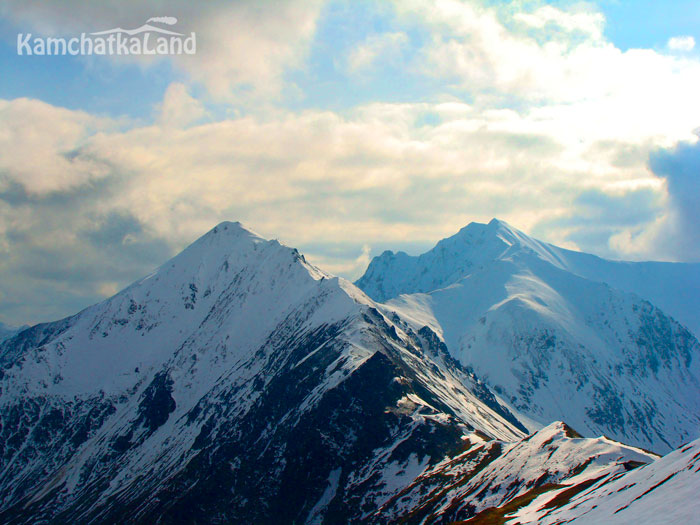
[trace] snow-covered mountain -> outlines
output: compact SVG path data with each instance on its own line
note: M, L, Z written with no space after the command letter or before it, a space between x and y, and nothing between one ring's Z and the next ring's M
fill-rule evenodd
M513 443L496 441L474 444L467 441L462 452L427 469L385 503L372 517L379 523L433 523L448 524L479 517L493 517L524 506L540 494L550 494L553 500L563 487L576 487L581 491L594 480L611 480L630 470L655 461L657 457L647 452L629 447L605 438L583 438L563 422L555 422L522 440Z
M696 337L700 337L700 263L636 262L606 260L590 254L563 249L528 236L503 221L494 218L489 224L471 223L451 237L442 240L432 249L416 258L405 253L387 251L372 260L366 272L356 284L375 300L382 302L406 293L427 292L447 286L499 259L506 258L516 252L526 252L561 269L593 281L606 283L615 289L634 293L656 305L693 332Z
M471 224L426 253L416 257L386 252L372 261L365 275L356 283L372 297L386 301L383 311L388 315L398 315L416 329L426 326L439 335L453 357L470 367L516 410L532 419L531 430L555 420L565 420L587 436L605 434L631 444L664 453L698 436L700 429L700 345L691 332L649 301L596 280L581 276L583 263L589 256L565 251L537 241L496 220L488 224ZM606 268L624 264L590 258ZM570 270L575 263L580 266L576 272ZM591 276L595 268L586 270Z
M0 521L4 523L449 523L493 512L541 512L535 497L570 487L583 488L648 463L657 465L656 455L604 438L583 438L564 423L556 422L528 435L529 421L503 389L498 396L473 373L470 363L461 364L450 353L452 343L434 308L412 306L432 296L424 293L384 305L377 303L352 284L315 268L296 250L262 238L236 223L222 223L153 273L110 298L69 318L28 328L0 344ZM650 305L597 283L592 293L616 327L639 328L631 312L652 317L640 332L650 346L637 371L656 365L653 377L658 384L690 378L698 341ZM581 292L563 269L537 274L544 284L532 285L534 303L545 284L568 300ZM675 405L658 407L658 432L689 432ZM558 309L551 323L545 315L527 319L563 338ZM516 262L502 258L483 267L493 272ZM582 310L568 320L577 327L587 312ZM679 402L691 410L690 401L679 394ZM574 276L587 291L590 281ZM583 402L572 399L575 414ZM533 387L533 407L540 389ZM590 385L601 380L591 372Z
M508 517L508 523L552 525L561 523L626 525L632 523L636 525L656 525L660 523L686 524L699 523L700 516L700 440L696 440L656 461L627 472L621 471L612 475L590 475L568 480L557 487L517 509L494 509L498 513Z
M374 510L400 481L460 448L466 435L473 440L518 440L527 429L473 375L460 368L428 327L415 331L399 319L388 319L352 283L330 276L306 262L296 250L262 238L231 222L219 225L157 271L113 297L70 318L26 330L0 345L0 516L3 522L69 521L88 522L313 522L329 515L340 521ZM391 465L411 463L399 470Z

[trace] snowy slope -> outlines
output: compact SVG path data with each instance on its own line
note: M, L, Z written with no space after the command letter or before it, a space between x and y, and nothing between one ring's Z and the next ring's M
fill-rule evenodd
M397 313L416 327L427 326L443 337L452 355L464 364L469 366L518 411L543 424L556 419L564 419L587 436L604 435L663 453L697 436L700 420L700 346L690 333L650 304L635 297L577 277L545 264L521 265L516 261L501 261L449 287L426 294L402 296L387 303L385 311Z
M514 513L508 523L536 523L544 525L561 523L588 524L625 524L654 525L660 523L692 524L700 520L700 439L672 452L656 461L629 472L621 472L614 476L607 476L582 489L574 480L567 487L545 494ZM558 502L554 499L566 490L573 494L568 500L560 497Z
M384 504L371 518L381 523L405 522L450 523L471 518L487 509L502 507L514 501L526 501L535 495L552 491L564 486L585 484L594 479L610 478L634 466L653 462L657 457L645 452L603 438L591 439L582 438L564 423L556 422L520 441L512 443L495 441L480 443L465 442L464 450L459 454L425 470L411 483Z
M535 422L530 428L563 419L588 436L607 435L619 440L664 453L697 436L700 428L700 345L691 333L653 305L633 294L626 293L567 271L557 250L493 221L487 225L471 225L452 238L440 242L436 248L417 258L398 257L402 261L375 260L359 283L372 295L393 294L400 290L430 290L426 293L403 294L386 302L385 311L407 320L416 328L428 326L442 338L453 356L480 376L513 407Z
M169 522L206 520L268 522L283 514L291 521L313 521L329 515L350 519L362 500L364 512L380 502L386 489L387 465L411 456L421 465L440 460L470 434L510 441L521 438L526 428L474 377L451 358L435 333L426 328L413 330L408 323L383 316L372 301L350 283L328 275L307 263L296 250L265 240L235 223L222 223L152 274L111 298L70 318L29 328L0 345L0 517L3 521L32 522L50 517L56 521L137 522Z
M481 270L433 292L400 297L386 305L378 304L353 285L311 266L296 250L262 238L236 223L222 223L153 273L109 299L68 318L26 329L0 344L0 521L6 523L335 523L450 522L490 512L540 512L540 507L527 507L539 496L572 487L583 488L655 459L653 454L603 438L582 438L563 423L553 423L527 437L529 418L564 411L588 430L615 426L615 398L626 411L635 403L656 403L657 410L623 426L635 443L676 438L691 432L694 399L682 393L695 376L697 340L647 302L569 273L530 251L471 264ZM505 345L492 335L522 335L532 332L546 338ZM489 368L501 389L498 396L471 369ZM515 387L513 370L519 370L531 389ZM461 264L444 258L444 271L459 274ZM501 366L512 347L521 352L510 367ZM465 351L463 366L451 354L455 345ZM601 385L609 386L600 400L594 394ZM670 383L678 389L675 401L670 401ZM579 390L567 378L584 382ZM490 343L477 352L479 340Z
M489 224L471 223L453 236L442 240L432 249L422 255L414 257L402 252L395 253L387 251L372 260L366 272L356 284L375 300L382 302L402 294L426 292L445 287L499 259L507 259L515 253L528 253L561 269L593 281L606 283L614 288L633 293L651 302L688 328L698 337L700 333L700 263L631 262L606 260L589 254L563 249L530 237L502 221L494 219Z
M25 326L18 328L10 326L3 323L0 323L0 342L1 342L8 338L13 336L22 330L23 330L29 327Z
M594 281L604 282L617 289L633 293L649 301L692 331L696 338L700 338L700 263L640 262L611 261L588 254L550 246L561 262L562 268L575 274Z

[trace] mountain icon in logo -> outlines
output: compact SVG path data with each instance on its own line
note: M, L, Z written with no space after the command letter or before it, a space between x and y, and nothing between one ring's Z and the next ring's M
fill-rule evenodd
M164 16L162 17L154 17L150 18L140 27L133 29L126 29L119 27L102 31L89 33L94 36L98 36L119 33L124 33L131 36L148 32L154 32L166 35L179 36L184 36L184 34L168 30L157 26L151 25L151 23L155 23L173 25L177 23L177 17Z

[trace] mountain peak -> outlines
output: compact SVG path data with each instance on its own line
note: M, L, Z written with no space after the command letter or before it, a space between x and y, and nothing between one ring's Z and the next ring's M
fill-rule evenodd
M496 259L508 259L517 255L528 254L560 268L564 267L560 250L549 244L538 240L515 228L503 220L494 218L486 224L473 222L464 227L456 234L440 241L432 251L449 249L453 257L460 259L468 259L467 269L484 265ZM457 277L465 277L465 274ZM429 252L420 257L426 256Z
M224 221L219 224L197 239L173 259L173 261L184 260L191 262L192 259L209 260L232 256L240 256L256 250L265 244L274 244L279 246L278 241L269 241L239 222Z
M170 356L174 349L183 344L182 334L196 330L205 321L215 323L214 318L227 318L226 330L238 327L237 346L244 340L253 340L267 329L279 323L299 301L319 292L321 285L326 297L335 297L338 316L355 307L352 299L339 283L307 261L298 251L275 240L266 240L238 222L221 222L151 273L110 297L65 320L65 326L87 334L79 350L67 356L63 381L57 383L54 389L72 395L101 389L106 392L118 391L133 378L132 370L146 370ZM138 335L131 343L128 351L110 346L116 341ZM149 332L154 337L170 341L170 345L154 346L146 336ZM238 322L236 317L245 305L247 320ZM30 382L27 388L42 390L42 385ZM357 289L354 294L359 297L362 293ZM0 343L5 338L0 331Z
M495 238L499 238L509 244L522 243L526 243L533 240L529 236L502 220L494 218L487 223L472 222L460 229L459 232L451 237L458 238L462 238L465 236L471 236L478 235L486 237L491 235Z
M257 233L240 222L238 221L223 221L217 225L204 235L203 237L212 236L225 236L229 238L241 237L253 240L257 239L265 241L265 239Z
M493 218L487 223L482 223L475 221L470 222L459 231L470 229L480 229L489 228L491 229L501 227L512 228L506 222L497 218Z
M167 280L175 279L180 284L198 281L203 287L221 278L225 280L230 269L236 269L263 275L270 272L279 274L282 267L291 272L287 277L305 280L308 276L315 280L330 276L308 262L296 249L283 244L275 239L267 240L240 222L223 221L196 240L177 255L163 265L152 275L136 283L141 283L156 275L163 277L170 275Z
M472 222L461 228L457 233L438 242L437 246L448 244L458 243L462 244L463 242L482 244L488 242L494 242L502 246L504 242L506 246L511 246L515 244L527 244L532 242L532 239L524 233L513 227L504 221L494 218L487 223Z
M557 264L549 246L533 239L499 219L494 218L487 224L475 222L470 223L455 234L439 241L434 248L416 257L401 253L386 252L372 260L365 274L356 284L375 300L382 302L403 293L426 292L448 286L469 275L495 260L508 258L521 253L532 253L541 258Z
M492 218L487 225L492 228L499 228L512 231L519 231L505 221L497 218Z

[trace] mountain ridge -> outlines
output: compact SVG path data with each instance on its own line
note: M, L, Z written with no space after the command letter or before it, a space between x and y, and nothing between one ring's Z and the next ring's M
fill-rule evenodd
M474 376L457 365L429 328L413 330L401 320L384 317L373 301L347 281L329 276L309 263L294 249L262 238L231 222L219 225L154 272L105 301L61 321L33 327L0 344L3 367L0 384L0 515L6 522L45 519L111 522L202 520L217 514L247 521L272 521L284 504L295 507L297 520L322 511L315 507L330 473L340 470L339 484L347 494L329 510L337 516L353 516L355 498L380 498L383 466L414 454L420 464L438 460L461 444L464 434L478 442L487 439L518 440L526 434L525 426ZM211 495L221 483L236 496L224 505ZM265 505L253 504L255 494L264 494ZM385 456L374 458L380 449L388 450Z
M596 282L603 282L622 291L634 293L658 306L690 329L696 336L700 337L700 263L638 262L608 260L595 255L565 249L534 239L501 220L493 218L488 224L472 222L453 235L438 241L435 247L417 256L387 250L371 260L365 274L354 283L376 301L383 302L404 293L428 292L450 285L469 274L472 269L509 256L520 248L559 268ZM485 247L486 253L480 251Z
M503 391L493 391L473 363L460 362L443 324L425 304L413 310L376 302L358 288L311 265L296 249L263 238L238 223L221 223L156 270L110 298L62 320L26 329L0 344L0 520L9 523L127 523L238 522L261 523L398 523L422 518L432 523L452 523L561 486L611 478L643 464L657 462L656 455L605 438L583 437L566 424L548 421L532 433L527 413ZM522 274L523 255L514 251L489 269L502 272L502 286L489 288L495 294L524 277L529 286L494 309L499 312L523 305L551 311L554 320L563 318L552 298L567 296L553 276L571 280L567 271ZM637 301L598 282L596 297L621 297L620 303L604 304L606 310L628 320ZM440 294L461 294L476 274L439 290ZM679 329L661 313L657 319L678 337ZM678 344L668 358L674 363L683 357ZM416 300L434 297L431 293L409 296ZM582 322L571 310L572 327ZM553 265L536 257L547 270Z
M472 223L419 256L386 253L372 261L366 274L356 282L370 297L396 296L382 303L386 312L407 320L413 327L428 326L442 338L453 358L470 367L515 410L535 422L530 431L553 420L566 420L586 435L606 434L625 442L664 453L693 437L700 424L700 344L691 332L649 301L604 282L570 271L571 255L551 245L534 240L499 220L484 224Z

